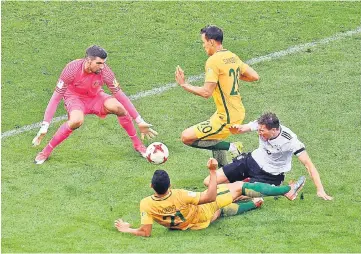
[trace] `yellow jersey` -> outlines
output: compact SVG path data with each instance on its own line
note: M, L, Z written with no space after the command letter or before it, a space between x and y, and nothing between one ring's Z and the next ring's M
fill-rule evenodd
M169 192L165 197L159 198L154 195L144 198L140 203L141 224L153 224L153 219L158 223L168 228L185 230L198 220L199 205L198 207L201 192L195 192L179 189L172 189L174 190L169 190Z
M241 119L243 120L245 110L241 98L239 91L239 76L245 72L248 66L247 64L243 63L237 55L225 49L218 51L207 59L205 67L205 82L215 82L217 85L212 95L217 109L217 114L221 120L228 124L233 123Z
M165 196L160 198L153 195L145 198L140 203L141 225L149 224L153 224L153 220L165 227L172 229L177 229L184 230L188 229L197 230L208 227L214 215L217 210L232 203L233 197L226 184L217 185L217 197L215 202L198 205L201 193L179 189L169 190L169 193Z

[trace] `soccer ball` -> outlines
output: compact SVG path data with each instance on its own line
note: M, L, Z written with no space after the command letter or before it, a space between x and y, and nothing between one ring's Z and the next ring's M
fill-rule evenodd
M146 157L149 162L155 164L161 164L167 161L169 154L169 153L168 149L166 145L160 142L154 142L147 147L146 152Z

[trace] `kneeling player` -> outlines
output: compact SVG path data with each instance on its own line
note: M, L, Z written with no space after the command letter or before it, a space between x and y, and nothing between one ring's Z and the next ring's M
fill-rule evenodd
M217 219L221 216L228 216L238 214L260 207L263 201L262 196L272 196L283 195L289 192L295 192L301 190L294 185L284 186L274 186L262 183L252 183L238 182L227 184L217 186L217 180L216 171L218 164L214 158L210 158L207 165L210 172L210 180L207 191L201 192L194 192L181 189L170 189L170 179L166 171L162 170L156 170L153 176L151 185L155 192L154 195L144 198L140 203L141 225L138 229L130 228L130 224L121 219L115 220L115 226L119 232L130 233L139 236L151 236L153 220L167 228L182 230L190 229L195 230L207 228L209 224ZM231 203L242 195L246 195L254 199L247 202Z

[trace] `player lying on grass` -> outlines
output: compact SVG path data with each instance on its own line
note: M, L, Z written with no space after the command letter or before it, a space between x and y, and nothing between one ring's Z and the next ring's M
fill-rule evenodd
M186 91L207 99L213 97L216 107L216 112L207 120L190 127L183 131L181 137L183 143L189 146L197 148L212 150L214 159L215 157L221 166L228 164L225 151L229 151L233 157L239 155L243 145L239 142L232 143L224 140L231 134L229 127L234 124L241 124L245 116L245 109L239 91L239 80L250 82L257 81L260 77L253 68L246 64L235 54L223 47L223 30L216 26L205 26L200 32L205 52L209 57L205 65L205 80L202 87L194 86L186 82L184 72L179 66L176 68L175 77L177 83Z
M137 236L151 236L153 220L165 227L172 229L184 230L188 229L195 230L203 229L208 227L210 223L222 216L230 216L243 213L261 206L263 202L262 196L272 196L285 195L292 196L297 195L304 183L304 177L289 185L281 186L274 186L262 183L248 183L239 181L231 184L217 185L217 176L216 171L218 164L214 158L210 158L206 167L209 167L210 177L208 188L205 192L196 192L179 189L170 189L170 179L166 171L162 170L156 170L152 179L151 185L155 193L151 196L144 198L140 203L141 226L136 229L130 227L130 224L121 219L115 220L115 226L118 231L126 233L130 233ZM251 201L232 203L235 199L238 199L242 194L253 198Z
M240 134L252 131L258 131L259 139L259 147L251 153L241 155L236 158L229 164L217 170L217 180L218 184L238 181L242 181L246 178L250 178L250 182L261 182L276 185L280 185L284 180L285 174L291 170L292 155L296 155L301 163L306 167L317 189L317 195L325 200L332 200L331 196L327 195L321 182L319 173L306 152L304 144L298 139L296 134L286 127L280 124L278 117L273 113L268 112L262 115L258 120L242 125L236 125L231 127L231 131L236 134ZM210 177L207 177L204 181L205 185L209 185Z
M63 69L53 94L46 109L42 125L38 133L32 142L34 146L38 146L47 132L50 123L60 101L64 98L64 104L68 114L68 121L62 124L48 144L35 158L35 164L43 164L49 157L55 147L61 143L71 135L73 131L80 127L84 121L84 116L88 114L94 114L99 117L103 118L110 114L116 115L119 123L126 131L133 143L133 148L144 157L146 148L138 137L132 119L136 120L143 139L146 135L149 139L158 134L151 129L151 125L145 122L139 114L129 99L122 91L112 71L105 62L107 58L107 52L101 47L95 45L87 48L85 58L72 61ZM113 96L106 94L101 87L106 84Z

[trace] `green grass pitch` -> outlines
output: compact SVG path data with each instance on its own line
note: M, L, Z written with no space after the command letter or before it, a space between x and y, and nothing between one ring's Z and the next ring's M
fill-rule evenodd
M276 200L268 197L261 209L239 216L221 219L202 231L170 231L158 225L153 226L152 238L140 238L119 233L113 227L114 220L121 217L135 226L139 226L139 200L153 192L149 187L152 174L157 167L140 158L132 149L131 143L112 115L103 120L90 116L86 117L84 125L55 150L50 160L40 166L33 165L34 157L57 130L61 122L54 123L40 148L31 148L31 141L38 129L1 139L1 250L5 253L28 252L188 252L361 252L360 87L361 33L350 36L333 40L298 52L252 65L262 78L255 84L242 83L241 92L246 109L246 123L268 110L276 112L284 125L292 129L306 145L308 151L320 174L326 192L335 198L331 203L319 199L309 175L303 191L305 199L291 202L283 198ZM1 1L2 32L1 43L1 133L41 121L46 107L62 68L71 60L83 57L85 49L92 44L102 45L109 53L108 63L116 74L126 94L131 95L174 82L175 67L180 64L188 76L203 74L206 58L198 31L207 24L215 24L223 28L225 33L224 47L236 53L245 61L307 43L314 42L360 28L361 2L244 2L240 1L202 2L153 2L71 1L57 2L49 1L29 2ZM208 118L215 111L214 102L194 96L177 87L163 93L135 100L134 104L145 120L153 124L159 135L155 140L166 143L170 152L169 161L160 167L169 171L173 187L200 191L204 189L202 182L207 175L206 162L211 152L188 148L180 142L180 134L183 129ZM257 147L257 137L254 133L229 138L242 141L248 151ZM295 159L287 181L307 172ZM65 115L62 102L55 116ZM202 80L192 84L202 85Z

